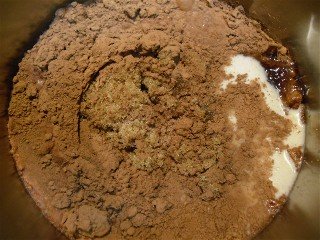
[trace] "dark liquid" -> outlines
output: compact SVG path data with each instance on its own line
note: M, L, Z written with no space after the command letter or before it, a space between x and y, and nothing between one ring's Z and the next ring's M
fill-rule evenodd
M274 46L270 46L261 58L262 65L266 70L268 77L268 81L273 85L280 91L280 95L285 105L291 108L297 109L300 105L304 101L306 93L306 88L299 73L298 69L295 63L290 61L282 61L278 59L278 48Z

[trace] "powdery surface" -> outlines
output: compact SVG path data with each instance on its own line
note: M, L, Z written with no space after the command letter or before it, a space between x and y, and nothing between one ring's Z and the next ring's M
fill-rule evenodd
M224 67L230 63L231 57L239 53L251 56L261 55L271 44L283 50L280 58L286 59L284 48L264 34L257 23L245 17L241 8L233 9L219 2L196 1L191 11L181 11L174 1L161 0L153 1L125 1L109 0L85 5L75 3L66 9L59 10L48 31L41 36L39 42L26 55L20 64L20 69L14 80L14 87L9 111L9 127L12 150L20 173L29 191L48 219L71 239L250 239L266 226L279 208L274 199L275 190L269 178L271 176L273 145L283 148L283 140L290 134L291 122L268 109L258 83L240 83L245 76L239 76L240 84L228 86L223 93L219 87L225 78Z

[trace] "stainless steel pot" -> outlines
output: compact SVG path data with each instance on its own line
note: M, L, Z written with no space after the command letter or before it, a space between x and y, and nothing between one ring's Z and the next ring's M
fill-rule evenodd
M320 71L319 30L320 0L224 0L233 5L240 4L244 6L249 16L259 20L270 35L286 44L292 52L301 69L302 73L306 75L310 88L308 102L308 113L306 147L306 160L288 202L283 210L266 230L259 235L256 239L320 239L320 226L319 219L320 215L319 186L320 181L319 176L320 171L319 156L319 93ZM54 15L56 9L71 2L64 0L0 0L0 128L0 239L65 239L43 216L25 190L16 172L7 137L6 123L7 119L6 110L10 93L11 79L17 68L17 64L23 55L23 52L34 44L41 33L49 24Z

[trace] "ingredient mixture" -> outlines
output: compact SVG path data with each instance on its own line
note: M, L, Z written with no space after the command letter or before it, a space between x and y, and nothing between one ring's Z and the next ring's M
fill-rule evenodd
M99 0L83 4L73 3L65 9L58 10L54 21L35 46L25 54L15 79L9 111L9 131L12 150L18 170L28 190L45 215L55 226L72 239L251 239L269 223L285 201L295 180L302 158L304 125L301 121L303 93L298 74L286 48L266 35L258 23L247 18L242 7L233 8L217 0L210 1L202 0L189 1L149 0Z

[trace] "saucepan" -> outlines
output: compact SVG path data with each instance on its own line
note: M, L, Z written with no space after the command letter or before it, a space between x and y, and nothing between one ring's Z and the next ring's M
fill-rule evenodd
M320 53L319 48L320 0L224 0L232 5L242 5L249 16L261 22L266 32L289 48L299 66L301 72L305 78L308 86L307 109L307 122L305 154L305 160L303 166L287 203L271 224L259 235L256 239L320 239L320 203L319 198L320 192L319 136L319 111ZM11 80L18 68L18 63L21 59L25 51L32 47L42 32L48 27L54 16L54 12L59 8L68 5L72 1L62 0L0 0L0 140L0 239L53 239L67 239L44 218L24 187L17 174L11 154L7 134L7 108L10 95Z

